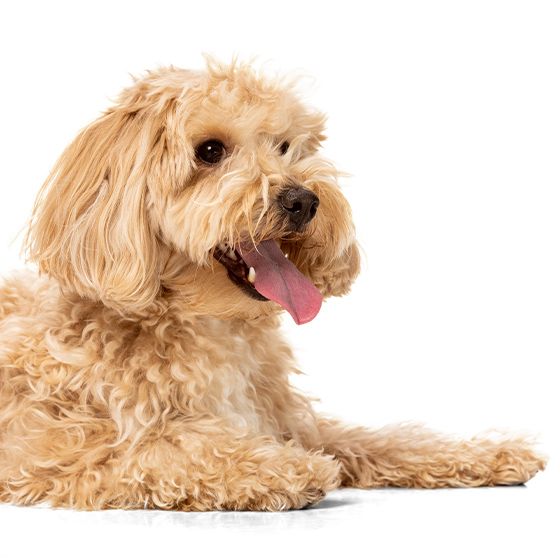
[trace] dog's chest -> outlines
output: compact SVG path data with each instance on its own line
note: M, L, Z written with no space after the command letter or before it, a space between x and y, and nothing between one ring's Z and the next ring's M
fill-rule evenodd
M201 413L214 415L233 428L251 432L266 432L269 421L269 412L263 405L263 381L266 377L269 364L270 351L262 334L250 334L236 323L211 319L206 319L197 325L193 339L186 344L184 357L172 365L174 372L185 380L185 386L192 409Z

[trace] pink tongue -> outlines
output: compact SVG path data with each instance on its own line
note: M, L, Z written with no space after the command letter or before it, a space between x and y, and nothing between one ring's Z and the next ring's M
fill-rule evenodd
M298 325L311 321L319 312L322 302L322 295L309 279L300 272L282 252L275 240L269 239L258 244L256 248L252 245L247 244L241 248L242 258L248 266L255 269L256 276L254 286L260 294L276 302L289 312Z

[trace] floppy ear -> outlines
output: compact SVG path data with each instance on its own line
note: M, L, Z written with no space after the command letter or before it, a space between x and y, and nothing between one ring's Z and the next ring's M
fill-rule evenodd
M354 239L345 248L335 255L323 255L310 249L304 261L297 265L306 275L310 277L315 285L325 297L340 296L347 294L360 271L360 252L358 244Z
M25 243L29 259L37 262L40 270L58 279L63 288L85 297L100 301L124 314L140 311L152 302L160 289L159 274L162 255L147 213L147 178L154 147L162 135L161 124L122 105L109 111L81 132L63 154L43 186L36 201Z
M325 297L346 295L350 290L351 286L359 273L360 269L360 253L357 241L353 241L339 256L331 261L329 265L324 267L320 272L316 271L313 275L315 278L316 284Z

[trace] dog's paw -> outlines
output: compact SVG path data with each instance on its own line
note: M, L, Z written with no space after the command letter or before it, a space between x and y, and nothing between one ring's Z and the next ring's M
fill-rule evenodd
M254 479L247 482L246 493L227 505L227 509L259 511L280 511L292 509L300 509L314 505L324 498L327 492L339 486L340 482L340 464L330 456L302 453L274 463L262 464Z
M310 487L301 492L272 490L259 495L255 495L252 499L248 500L240 507L231 508L252 511L282 511L296 509L301 509L312 506L320 501L325 497L326 493L323 489Z
M501 443L496 450L494 460L492 464L492 485L510 485L523 484L535 476L540 470L544 470L547 462L545 458L537 453L530 444L523 440L519 439Z

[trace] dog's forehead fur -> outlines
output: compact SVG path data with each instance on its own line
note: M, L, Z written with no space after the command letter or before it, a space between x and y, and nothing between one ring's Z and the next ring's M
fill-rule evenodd
M225 66L209 60L206 71L193 71L172 67L160 68L137 80L135 84L124 92L120 100L137 110L146 103L160 111L164 111L174 104L175 108L188 123L184 130L193 143L209 137L215 137L227 142L244 144L272 139L280 142L304 135L309 148L316 149L325 138L324 131L326 118L324 114L305 105L298 96L297 81L282 77L272 78L258 73L249 65L233 63ZM137 99L137 106L130 102Z

